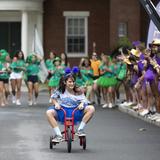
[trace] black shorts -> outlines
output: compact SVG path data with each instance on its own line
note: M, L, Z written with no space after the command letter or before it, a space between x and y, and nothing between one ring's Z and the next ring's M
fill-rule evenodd
M36 75L31 75L27 77L27 82L37 83L38 81L38 76Z
M0 78L0 81L4 83L4 84L8 84L9 83L9 79L4 79Z
M47 80L51 80L50 79L52 76L52 74L50 73L48 73Z

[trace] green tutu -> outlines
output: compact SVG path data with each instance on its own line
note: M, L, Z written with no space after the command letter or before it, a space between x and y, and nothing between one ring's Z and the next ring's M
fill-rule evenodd
M51 87L58 87L59 85L59 83L60 79L56 78L51 78L49 81L48 86Z
M118 82L116 78L114 77L101 77L96 81L98 82L96 82L98 86L102 87L106 87L115 86Z

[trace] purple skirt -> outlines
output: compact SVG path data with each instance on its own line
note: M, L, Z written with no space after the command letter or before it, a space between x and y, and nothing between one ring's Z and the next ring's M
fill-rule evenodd
M145 81L149 81L150 82L154 80L155 80L155 74L152 70L148 69L145 73L144 78Z

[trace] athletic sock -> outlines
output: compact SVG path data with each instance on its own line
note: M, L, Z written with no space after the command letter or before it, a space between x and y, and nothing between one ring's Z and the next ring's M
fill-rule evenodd
M81 122L78 128L78 132L80 130L83 130L86 124L85 122L81 121Z
M56 127L52 129L54 130L52 131L54 131L56 135L62 136L61 132L59 128L60 127Z

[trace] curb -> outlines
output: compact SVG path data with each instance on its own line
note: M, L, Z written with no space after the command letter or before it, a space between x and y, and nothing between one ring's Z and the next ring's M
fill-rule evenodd
M123 107L118 106L118 109L122 112L126 113L136 118L138 118L142 120L151 124L153 124L159 127L160 127L160 122L158 122L148 119L147 116L143 116L145 117L139 115L137 112L129 108Z

